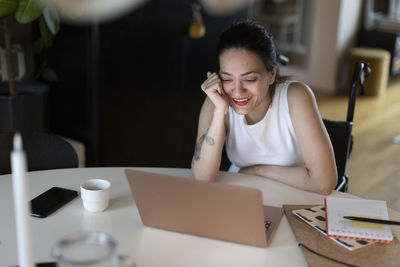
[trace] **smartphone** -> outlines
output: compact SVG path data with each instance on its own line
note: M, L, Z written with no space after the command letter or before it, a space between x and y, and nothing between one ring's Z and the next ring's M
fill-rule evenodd
M40 267L56 267L58 266L57 262L43 262L41 263L37 263L33 266ZM19 267L19 265L15 266L12 267Z
M44 218L46 217L58 209L78 196L78 192L73 190L57 187L53 187L31 200L31 215L35 217Z

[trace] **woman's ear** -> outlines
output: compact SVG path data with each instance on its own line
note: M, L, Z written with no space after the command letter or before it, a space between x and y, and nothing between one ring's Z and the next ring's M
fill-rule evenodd
M278 66L274 66L270 73L271 74L269 82L269 85L272 85L275 81L277 74L278 70Z

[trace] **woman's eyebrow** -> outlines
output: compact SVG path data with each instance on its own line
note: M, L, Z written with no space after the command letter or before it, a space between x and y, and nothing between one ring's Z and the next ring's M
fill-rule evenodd
M245 76L251 74L260 74L260 72L254 71L250 71L245 73L240 74L240 76ZM232 76L232 74L227 72L219 72L219 74L223 74L225 75Z
M261 74L259 72L255 71L251 71L247 72L239 75L241 76L245 76L251 74Z
M231 76L233 75L227 72L219 72L219 74L223 74L226 75Z

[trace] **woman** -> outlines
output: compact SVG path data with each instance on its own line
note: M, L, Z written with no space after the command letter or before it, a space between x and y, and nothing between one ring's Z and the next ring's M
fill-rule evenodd
M300 82L283 80L278 74L277 53L272 37L263 27L251 21L245 21L232 26L222 34L217 47L219 66L219 73L208 72L206 81L200 86L207 96L199 115L197 143L192 163L192 169L196 179L214 182L220 166L222 151L225 141L227 154L232 164L230 171L236 171L276 180L295 187L328 195L335 187L337 180L337 172L331 143L317 108L315 98L309 87Z

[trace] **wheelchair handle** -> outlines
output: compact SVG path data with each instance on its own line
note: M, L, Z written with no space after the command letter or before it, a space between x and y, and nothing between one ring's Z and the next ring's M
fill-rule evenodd
M361 95L364 95L364 78L369 76L371 73L371 69L367 63L363 61L358 61L355 65L352 83L348 107L347 118L347 122L353 122L354 113L355 105L356 98L358 93L358 89L361 88Z

